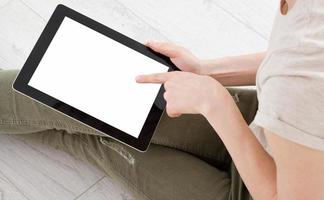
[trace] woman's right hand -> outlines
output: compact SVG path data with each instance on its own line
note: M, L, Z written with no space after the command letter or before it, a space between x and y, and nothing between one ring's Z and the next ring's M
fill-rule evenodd
M194 55L188 50L183 47L177 45L172 43L160 42L149 42L145 44L147 45L146 46L150 48L154 51L164 55L170 58L171 61L181 70L186 72L190 72L198 74L201 74L202 68L202 61Z

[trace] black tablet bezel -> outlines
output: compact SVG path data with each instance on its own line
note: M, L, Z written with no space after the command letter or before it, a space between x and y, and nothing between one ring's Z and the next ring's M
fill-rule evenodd
M146 151L163 111L165 104L163 97L163 87L161 86L160 90L153 104L146 120L143 126L138 139L116 128L77 109L28 85L28 83L40 62L51 42L65 17L67 17L80 23L116 41L138 52L147 56L156 61L169 67L169 71L178 70L175 65L173 65L169 58L154 52L142 44L96 21L63 5L59 4L56 8L25 63L13 84L13 89L14 89L50 107L79 121L89 126L98 130L103 133L116 139L140 151ZM161 101L164 102L160 108L157 103Z

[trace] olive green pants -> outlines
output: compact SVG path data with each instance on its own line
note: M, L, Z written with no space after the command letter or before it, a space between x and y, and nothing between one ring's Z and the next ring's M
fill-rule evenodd
M40 142L63 150L96 166L110 175L120 179L131 191L136 191L138 199L165 200L192 200L248 200L250 196L241 179L223 143L202 115L186 115L173 119L164 114L153 137L152 142L147 152L141 153L105 136L100 133L42 105L31 99L12 90L12 84L18 72L17 70L0 70L0 132L11 134L23 134L22 137L36 138ZM256 92L252 90L234 89L229 89L248 123L253 119L257 108Z

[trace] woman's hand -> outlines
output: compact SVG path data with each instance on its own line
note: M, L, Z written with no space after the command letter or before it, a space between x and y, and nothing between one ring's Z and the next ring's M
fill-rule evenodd
M164 96L167 103L166 108L167 114L171 117L177 117L183 114L200 114L205 115L212 110L219 110L218 105L222 105L222 101L226 99L225 97L230 96L226 89L219 83L214 79L208 76L199 75L188 72L184 72L174 71L175 72L160 73L148 75L141 75L135 78L138 83L160 83L164 84L165 91Z
M202 75L208 75L216 79L223 85L232 86L255 85L256 74L257 70L265 56L267 52L263 52L239 56L228 57L224 57L211 60L204 60L200 59L195 56L188 50L180 46L171 43L149 42L146 45L146 46L157 52L169 57L172 62L182 71L189 72Z
M162 54L170 58L170 59L180 70L193 73L200 74L200 73L202 69L202 61L191 53L190 51L180 46L171 43L167 43L149 42L145 45L150 48L154 51Z

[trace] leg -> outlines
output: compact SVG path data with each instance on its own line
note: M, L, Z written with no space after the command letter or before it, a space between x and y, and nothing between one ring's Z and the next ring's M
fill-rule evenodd
M145 191L149 196L158 198L163 197L156 193L156 189L148 186L146 180L141 177L148 177L148 182L152 182L158 185L163 185L161 192L173 191L168 198L183 197L188 194L201 200L203 195L214 194L212 189L217 190L219 199L223 199L229 191L229 178L225 170L229 168L231 160L223 144L211 127L203 117L198 115L186 115L177 119L171 119L164 115L158 127L152 142L156 144L167 146L172 148L167 148L157 145L152 145L147 153L143 154L132 150L109 138L97 137L92 135L100 135L100 133L56 112L24 96L12 91L11 86L13 80L18 71L0 71L0 90L1 94L0 103L0 129L5 132L10 133L29 133L42 132L47 143L61 148L75 155L81 155L80 157L93 163L108 173L109 169L114 169L127 179L141 191ZM253 114L254 110L247 109L250 104L245 102L252 102L253 106L256 101L245 101L253 96L251 92L238 93L237 91L232 91L239 100L239 106L241 110L246 108L245 116L248 122ZM213 167L194 157L197 156L213 164L218 168ZM207 186L212 186L211 190L207 190L208 194L198 191L210 188ZM61 132L61 134L50 134L47 132ZM65 133L85 133L83 134L67 134ZM178 149L189 153L177 151L173 149ZM170 185L171 182L178 183L174 185ZM121 163L123 164L113 165L116 163ZM193 190L191 193L186 190ZM208 199L206 195L203 199ZM180 192L184 190L188 192Z
M12 83L19 70L1 70L0 73L0 122L0 129L7 133L21 134L26 133L32 133L42 131L49 129L63 130L69 133L76 133L93 134L103 136L101 133L55 111L23 95L12 90ZM164 114L152 140L152 143L163 145L185 151L197 156L222 169L228 168L230 164L230 158L220 139L209 124L202 116L196 115L189 115L183 116L177 119L171 119ZM102 137L102 140L109 145L108 141L112 139Z
M91 134L103 136L101 133L55 111L31 99L12 90L12 83L19 70L0 70L0 92L1 96L0 101L0 129L8 133L31 133L51 129L64 130L69 133L81 132L87 134ZM164 114L157 128L151 143L163 145L185 151L197 156L221 168L228 168L230 161L229 156L222 142L204 117L199 115L185 115L175 119L170 118ZM255 91L228 89L238 101L238 105L248 123L254 118L257 103Z
M174 149L152 144L146 154L140 153L117 142L109 138L105 138L97 136L95 131L84 126L71 119L53 111L42 105L22 95L12 91L11 85L18 71L0 71L0 111L0 129L2 132L20 134L24 137L30 137L36 139L40 139L42 144L48 144L54 147L62 149L67 152L82 159L92 163L109 174L119 176L131 187L136 188L137 191L150 199L215 199L222 200L227 198L230 185L228 174L185 152L179 151Z
M55 112L47 107L23 95L12 90L12 84L15 78L19 71L17 70L0 70L0 129L5 132L10 133L19 134L28 133L32 133L49 129L65 130L69 133L79 132L83 132L89 134L102 135L101 133L57 112Z
M117 146L113 149L101 144L99 136L80 134L68 134L64 131L50 130L37 133L21 135L29 140L35 140L40 143L49 145L63 150L82 160L86 160L104 171L109 175L124 182L127 186L138 192L140 197L145 199L160 200L170 200L177 199L194 200L198 199L211 200L227 200L230 186L230 179L227 172L223 172L190 154L170 148L152 144L146 153L142 153L122 145ZM123 156L126 152L128 156Z

